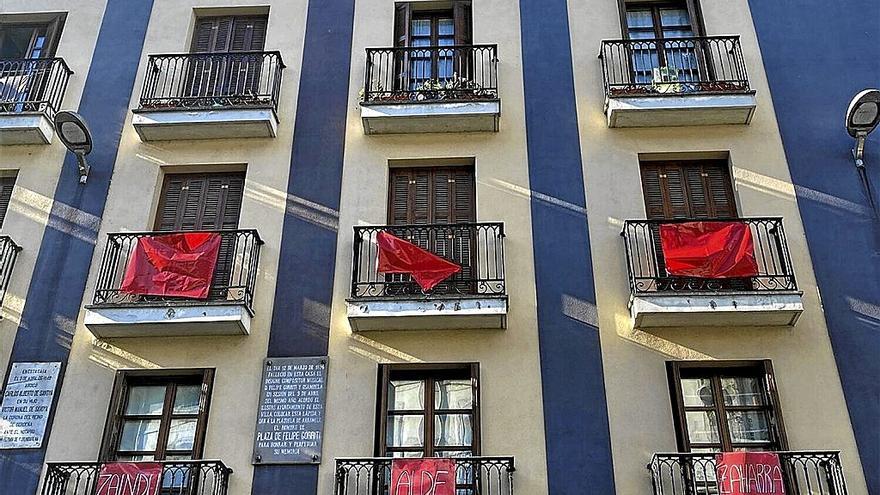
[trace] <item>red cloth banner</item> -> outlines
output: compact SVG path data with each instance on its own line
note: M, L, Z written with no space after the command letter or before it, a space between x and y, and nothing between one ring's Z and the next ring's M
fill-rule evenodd
M122 292L139 295L170 296L200 299L207 299L215 269L222 237L217 233L188 232L183 233L144 237L139 238L126 269L121 288Z
M716 455L716 479L720 495L785 495L785 486L783 472L778 455L770 452L729 452Z
M379 248L378 269L379 273L409 273L424 291L428 291L447 278L461 271L461 266L445 259L384 231L377 234L377 243Z
M679 276L720 279L726 278L753 277L758 275L758 267L755 259L753 238L749 225L742 222L729 222L707 221L701 222L673 223L660 225L661 244L667 271L670 276Z
M110 463L102 465L98 478L96 495L158 495L162 477L162 465L158 463L142 462L144 463Z
M447 458L400 458L392 460L391 485L389 495L455 495L456 483L455 460Z

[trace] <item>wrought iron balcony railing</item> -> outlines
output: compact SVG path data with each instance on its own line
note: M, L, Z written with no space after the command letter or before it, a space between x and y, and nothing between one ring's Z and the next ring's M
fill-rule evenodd
M150 55L140 101L140 110L216 109L221 108L270 108L277 110L283 70L285 66L279 51L259 52L246 51L242 52L228 52Z
M9 236L4 235L0 235L0 303L1 305L8 287L18 254L22 248L15 243Z
M234 471L219 460L199 460L195 461L162 461L163 468L160 495L227 495L229 477ZM98 489L98 481L102 463L96 462L83 462L79 463L48 463L41 495L94 495Z
M651 462L647 467L651 474L654 495L718 495L725 493L718 485L716 477L715 453L659 453L654 455ZM783 473L785 493L789 495L847 495L847 489L839 457L839 451L788 451L778 453Z
M781 218L741 218L737 219L711 219L711 221L728 221L744 223L750 227L758 273L755 277L717 279L670 276L667 272L659 235L660 225L696 221L709 219L645 220L626 220L621 234L624 240L630 284L633 294L643 294L671 292L738 292L797 291L797 286Z
M93 302L96 307L162 306L172 302L176 305L243 304L253 315L253 296L259 262L260 249L263 243L256 230L215 230L221 237L221 245L207 300L185 299L170 297L134 295L123 291L122 284L129 261L140 237L172 234L176 232L153 232L113 233L109 234L103 255Z
M682 95L706 94L742 93L751 91L749 80L742 52L739 36L706 36L685 38L653 39L603 40L599 57L602 61L603 77L606 97Z
M456 457L456 495L513 495L515 466L513 457ZM390 486L392 458L341 458L336 460L336 475L334 495L380 495L388 493Z
M448 101L446 102L498 100L497 45L486 45L432 46L414 47L367 48L363 103L395 103Z
M381 299L443 296L466 297L502 296L506 294L504 258L504 223L459 223L454 224L397 225L393 226L354 226L354 251L351 294L351 298L377 298ZM460 265L463 269L426 293L407 274L383 274L378 271L378 250L376 235L385 231Z
M47 117L52 118L61 105L69 79L73 73L62 58L47 58L43 59L0 59L0 113L46 112Z

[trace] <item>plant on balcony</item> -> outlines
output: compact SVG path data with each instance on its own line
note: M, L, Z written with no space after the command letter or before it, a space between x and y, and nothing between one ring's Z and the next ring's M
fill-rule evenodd
M466 100L480 100L497 98L497 92L493 89L485 89L482 85L464 77L455 74L450 78L435 78L425 80L419 83L411 90L397 90L387 91L382 85L378 86L376 91L371 91L369 101L421 101ZM366 101L365 92L362 88L359 95L360 101Z

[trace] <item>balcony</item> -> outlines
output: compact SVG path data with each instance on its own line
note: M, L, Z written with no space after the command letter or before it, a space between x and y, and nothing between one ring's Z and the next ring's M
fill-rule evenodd
M456 457L456 485L455 494L460 495L513 495L515 466L513 457ZM335 495L371 495L385 493L389 490L392 458L338 458L336 464Z
M464 45L456 46L367 48L365 83L361 105L361 115L365 134L437 133L450 132L498 132L501 107L498 90L497 58L497 45Z
M253 314L253 298L262 242L256 230L218 230L221 240L217 262L206 299L187 299L176 297L146 296L133 294L123 291L122 287L125 273L140 238L174 233L170 232L109 233L102 259L93 301L85 315L85 325L95 336L103 338L118 337L184 336L193 335L249 335Z
M350 297L347 301L347 313L353 331L384 330L449 329L505 329L508 303L506 292L504 257L504 229L502 223L462 223L457 224L404 225L398 226L359 226L354 228L352 284ZM462 266L462 270L426 293L406 274L383 274L378 271L378 251L376 236L381 231L387 231Z
M228 490L229 478L234 471L219 460L199 460L197 461L160 461L163 467L160 495L193 495L197 494L226 495ZM98 462L58 463L48 463L41 495L94 495L98 490L98 480L102 465ZM117 493L111 489L111 493Z
M651 462L647 467L651 474L654 495L675 494L704 495L716 495L727 492L719 489L716 479L715 453L659 453L654 455ZM785 491L786 495L845 495L847 491L838 451L790 451L788 452L777 452L783 472Z
M0 303L1 305L8 287L18 254L22 249L8 236L0 235Z
M797 287L781 218L745 218L725 220L745 223L751 231L758 276L722 279L677 277L668 274L659 235L660 225L687 222L693 220L626 220L621 234L624 240L631 292L630 308L635 328L662 327L755 326L793 326L803 310L801 295Z
M738 36L710 36L668 39L603 40L599 57L602 61L605 95L605 109L608 127L692 126L698 125L749 124L756 108L755 92L751 89Z
M150 55L139 105L134 111L133 124L142 141L268 137L276 137L278 121L277 113L282 74L285 67L278 51L266 52L244 52Z
M72 72L62 58L47 58L45 59L0 59L0 145L35 144L50 144L54 136L53 120L55 112L59 110Z

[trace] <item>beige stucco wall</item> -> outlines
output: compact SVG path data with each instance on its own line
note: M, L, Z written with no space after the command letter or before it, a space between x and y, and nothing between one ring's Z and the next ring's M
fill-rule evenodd
M288 68L284 72L278 115L280 120L277 138L142 143L131 125L131 112L126 119L98 243L82 305L90 304L106 238L108 232L151 230L163 173L172 173L186 165L205 172L225 165L246 166L246 182L239 228L256 228L264 241L254 301L255 314L249 336L112 339L98 342L82 324L83 310L76 324L68 369L47 454L47 461L88 461L97 459L115 372L119 368L214 367L216 372L203 458L221 459L234 469L229 495L249 495L252 476L251 456L262 361L266 354L286 194L307 4L306 0L265 1L237 0L239 6L270 4L266 50L280 50ZM188 52L194 8L230 5L224 0L185 2L178 0L155 0L130 108L137 106L148 53Z
M751 82L757 91L758 107L751 125L640 129L608 129L604 121L601 65L596 56L602 39L621 38L617 1L571 0L569 6L579 120L597 297L617 490L621 494L648 493L651 481L644 467L653 453L677 450L664 361L676 359L712 359L769 358L773 362L788 439L791 449L840 449L850 493L867 494L866 488L829 341L811 263L750 15L747 0L702 0L702 6L708 34L740 34ZM742 328L668 329L647 332L633 330L627 306L629 293L623 243L619 235L624 220L646 218L639 174L638 153L729 152L740 214L744 216L782 216L805 311L794 328Z
M66 151L56 137L51 145L0 146L0 171L17 171L16 183L1 233L8 235L23 249L19 254L4 301L0 323L0 369L6 370L17 330L19 326L31 276L52 205L55 190ZM0 4L0 15L36 12L67 12L67 18L55 55L63 58L74 73L70 79L61 107L65 109L74 109L78 107L105 5L106 0L82 0L74 10L68 0L3 0Z
M474 42L499 44L499 81L503 110L499 133L364 136L357 96L363 84L364 47L392 46L394 7L390 0L363 0L356 3L348 120L330 341L330 360L324 454L319 480L319 493L331 493L333 484L333 457L372 456L374 445L377 364L393 362L480 362L481 376L482 455L515 455L517 469L515 479L517 492L531 494L547 494L531 236L518 10L503 0L482 0L473 3ZM375 332L352 335L345 313L345 302L351 283L352 226L362 224L385 224L389 159L470 157L475 160L478 221L505 221L505 252L510 310L507 330L446 330Z

